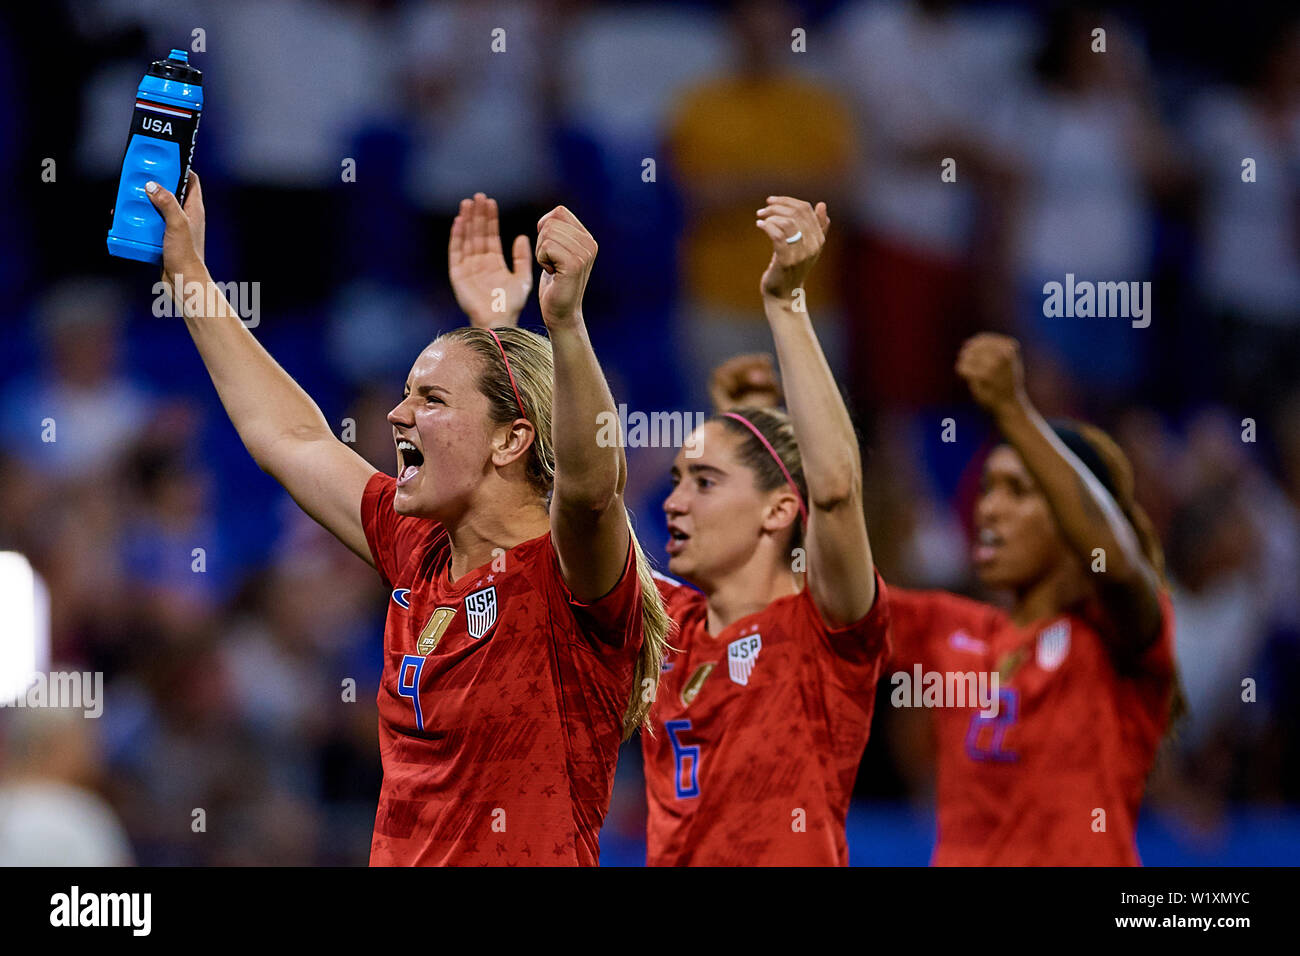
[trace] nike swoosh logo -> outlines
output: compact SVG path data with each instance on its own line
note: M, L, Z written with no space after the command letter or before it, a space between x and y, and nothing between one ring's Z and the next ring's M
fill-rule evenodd
M977 653L985 653L988 648L987 642L976 639L963 630L952 633L949 638L949 643L954 649Z

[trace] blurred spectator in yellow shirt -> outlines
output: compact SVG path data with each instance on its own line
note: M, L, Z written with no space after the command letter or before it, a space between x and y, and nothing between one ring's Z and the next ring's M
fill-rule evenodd
M776 0L747 0L734 6L731 19L735 49L732 70L684 92L670 124L668 142L673 170L686 201L686 220L680 252L686 314L680 345L683 359L692 365L691 379L701 390L712 367L737 351L771 351L770 338L760 305L759 278L770 255L770 240L755 227L756 214L770 195L792 195L829 203L832 220L854 158L855 137L850 110L833 89L798 70L806 53L796 51L795 28L806 28L790 6ZM836 247L831 241L807 287L809 306L834 342ZM819 40L804 33L803 39L809 46ZM828 356L839 352L828 345Z

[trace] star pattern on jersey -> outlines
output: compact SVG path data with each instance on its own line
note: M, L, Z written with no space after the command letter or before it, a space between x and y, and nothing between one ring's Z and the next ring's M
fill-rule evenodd
M716 669L692 702L696 713L675 741L663 733L643 748L648 786L659 801L650 811L651 861L670 864L737 865L762 860L765 865L827 865L840 861L840 845L813 837L788 842L791 819L788 813L773 812L766 801L783 791L808 789L806 833L834 832L840 785L851 761L856 771L861 751L848 754L847 740L866 742L875 689L870 660L848 655L841 662L836 641L834 667L855 675L855 707L800 707L801 700L819 702L826 694L806 691L823 688L826 672L826 642L796 639L814 628L802 603L782 602L728 630L719 640L703 626L699 598L672 595L674 609L687 611L680 644L686 652L671 658L683 673L674 690L705 660ZM770 729L752 716L771 702L725 682L717 685L717 670L729 666L731 646L751 648L761 640L776 674L772 691L781 701ZM681 747L698 747L704 753L700 761L718 787L713 792L703 779L692 792L683 785ZM885 650L882 614L862 619L852 635L879 658ZM675 708L656 717L656 731L668 718L692 713ZM739 726L738 715L746 719L743 732Z
M475 670L479 659L463 662L440 655L426 660L416 707L423 706L425 720L439 720L462 702L436 693L442 688L481 684L484 693L464 705L488 727L484 734L467 734L442 745L449 753L454 745L487 763L485 805L512 808L510 835L492 834L480 820L467 818L465 806L434 792L426 798L419 787L422 761L404 761L404 746L426 746L422 740L408 745L404 738L426 736L413 733L411 696L397 693L407 673L399 669L424 620L414 621L423 606L443 601L459 612L456 629L464 628L465 596L477 589L489 602L498 579L507 590L496 595L500 611L510 610L512 630L552 633L559 625L570 626L569 595L544 540L530 545L510 558L546 573L528 576L531 587L509 590L520 577L511 569L490 567L475 579L456 583L449 574L447 537L393 516L393 480L378 479L387 498L370 493L362 504L368 542L380 558L386 580L412 584L413 608L385 622L385 681L391 697L380 702L380 731L385 777L372 848L372 862L379 866L418 861L496 866L544 864L548 841L556 851L550 865L597 862L593 850L601 819L576 818L568 804L571 788L595 792L612 781L612 759L620 742L615 723L605 720L608 698L624 697L636 663L635 643L625 640L626 655L606 654L598 660L584 650L570 654L567 645L559 650L574 681L561 681L544 666L556 653L547 641L520 641L497 646L492 668ZM631 638L639 627L640 616L630 613L641 593L634 575L601 610L601 623ZM601 722L575 742L564 730L565 715L577 712L599 695ZM527 701L556 699L557 706L541 708ZM582 747L581 759L573 760L575 746ZM508 652L518 660L496 661Z

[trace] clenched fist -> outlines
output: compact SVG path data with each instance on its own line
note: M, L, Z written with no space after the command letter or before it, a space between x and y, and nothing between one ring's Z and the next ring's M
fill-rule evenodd
M815 208L808 202L785 196L769 196L765 207L759 209L756 225L772 239L773 255L761 281L761 290L765 297L785 300L793 297L795 290L802 287L806 277L819 256L825 242L825 235L830 223L825 202L819 202Z
M549 327L554 324L566 324L582 318L582 298L598 248L596 241L572 212L563 206L558 206L539 220L536 253L536 259L543 271L538 288L538 297L543 320Z
M1023 368L1019 352L1019 344L1013 337L992 333L981 333L970 338L962 346L956 364L956 371L967 383L976 402L990 413L995 415L1025 401Z
M779 407L783 399L782 391L771 354L755 353L736 356L719 365L711 374L709 388L710 396L716 412L724 412L731 409L744 406L767 408Z

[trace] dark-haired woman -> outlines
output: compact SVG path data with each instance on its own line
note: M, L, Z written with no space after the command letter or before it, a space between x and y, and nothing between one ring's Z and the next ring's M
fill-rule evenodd
M934 709L938 770L938 836L932 862L939 865L1137 865L1135 828L1144 785L1161 739L1181 703L1174 666L1172 606L1162 579L1161 549L1150 523L1135 501L1131 468L1119 447L1101 430L1085 424L1044 422L1024 391L1018 343L1005 335L980 334L965 342L956 369L993 420L1004 440L986 458L976 512L975 570L984 586L1010 595L1009 610L946 593L891 589L892 668L904 673L981 674L998 677L997 707L944 706Z
M760 286L787 394L789 413L745 407L730 409L705 422L677 454L672 471L674 489L664 504L670 534L668 571L692 587L661 577L660 589L677 626L651 714L653 734L641 733L649 804L648 863L652 865L846 865L845 820L859 761L868 737L876 682L886 655L887 598L873 566L863 512L861 463L851 420L815 335L804 300L802 282L822 249L829 220L824 206L773 195L759 212L757 225L772 241L773 255Z

